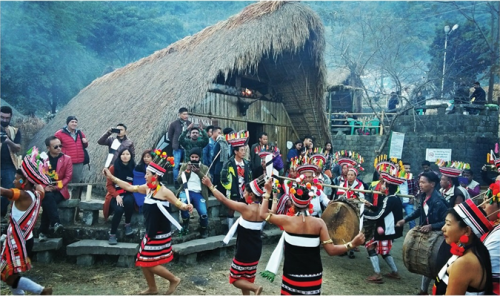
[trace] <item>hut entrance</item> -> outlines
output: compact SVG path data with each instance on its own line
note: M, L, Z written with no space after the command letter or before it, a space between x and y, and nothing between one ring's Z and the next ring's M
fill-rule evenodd
M248 141L249 146L252 146L253 144L258 142L258 138L261 132L262 133L264 130L264 126L263 124L247 122L247 129L249 132L249 143Z

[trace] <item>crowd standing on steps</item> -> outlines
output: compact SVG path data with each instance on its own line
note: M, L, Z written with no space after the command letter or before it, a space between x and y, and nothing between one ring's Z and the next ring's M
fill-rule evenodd
M163 265L173 260L172 236L177 230L181 236L188 235L192 210L196 208L199 218L199 238L205 239L210 235L207 210L207 203L210 193L228 209L226 219L228 230L224 244L237 234L236 250L229 269L229 282L245 295L264 293L257 277L262 251L264 224L271 223L279 226L283 234L261 275L273 281L284 258L280 294L318 295L322 292L323 270L321 259L321 245L329 256L339 255L354 258L359 246L365 246L374 274L366 278L367 283L384 284L386 279L399 280L403 278L391 254L393 244L400 243L405 222L420 233L443 232L445 240L439 251L436 263L441 270L436 278L423 276L419 294L428 294L430 285L433 280L433 294L499 294L500 233L499 229L500 157L497 152L488 154L488 164L482 168L481 177L489 186L487 193L482 193L468 164L458 161L436 161L439 171L432 171L430 161L422 162L422 172L414 179L409 162L377 156L373 182L368 187L359 175L364 171L362 155L353 151L333 149L332 142L317 143L310 134L295 142L285 157L266 132L258 133L256 143L249 143L250 135L248 131L212 125L193 124L189 119L188 108L178 109L178 118L169 125L168 134L171 156L163 150L151 149L144 150L136 166L134 142L127 136L127 127L123 122L107 130L96 143L107 147L112 165L102 171L107 179L107 192L103 209L105 219L113 214L108 242L112 245L118 244L118 231L121 220L125 215L124 234L129 237L136 232L131 223L133 212L139 210L144 216L145 231L134 263L141 268L148 288L138 294L149 295L159 294L155 274L168 281L166 295L175 293L182 280ZM75 186L69 192L68 183L81 183L84 164L89 163L87 151L89 140L78 127L77 116L68 116L66 125L45 141L46 151L41 153L34 146L20 162L20 131L10 125L13 110L3 106L1 112L2 187L2 219L12 204L0 262L2 279L17 296L29 291L34 294L52 294L52 288L40 285L20 274L32 268L30 259L34 242L33 230L41 207L41 222L38 230L40 243L52 235L59 236L64 229L58 215L57 204L70 198L81 198L81 186ZM350 205L359 220L359 230L343 243L333 243L337 239L320 216L332 206L339 203ZM167 188L165 176L168 170L173 171L176 193ZM172 205L180 209L182 219L180 223L169 213ZM390 273L382 274L379 261L379 254L390 268ZM481 90L476 87L475 99L481 100ZM487 169L492 167L497 176L492 179ZM235 221L234 212L240 212L240 217ZM354 222L346 219L341 226Z

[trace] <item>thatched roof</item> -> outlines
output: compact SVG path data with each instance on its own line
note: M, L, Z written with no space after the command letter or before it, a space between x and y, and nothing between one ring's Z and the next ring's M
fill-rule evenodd
M329 138L323 100L325 68L323 57L325 43L323 33L324 29L320 19L310 8L295 2L274 2L264 1L247 6L241 13L207 28L196 34L185 38L149 56L95 80L70 101L42 131L36 135L31 144L42 144L44 138L52 134L63 126L68 115L76 115L79 120L79 125L90 141L89 150L94 166L90 176L85 176L87 181L100 180L99 172L105 160L106 149L95 142L110 127L122 121L129 127L129 136L135 143L137 154L153 145L160 136L165 133L170 122L174 120L180 107L191 107L204 99L207 90L220 73L226 77L233 73L255 73L261 68L265 68L270 86L279 94L300 137L310 133L322 143Z

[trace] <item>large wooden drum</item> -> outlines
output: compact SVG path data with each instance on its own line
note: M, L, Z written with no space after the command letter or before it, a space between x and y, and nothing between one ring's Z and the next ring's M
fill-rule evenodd
M327 206L321 217L325 222L327 226L330 237L335 244L343 244L351 241L359 232L359 211L356 206L348 202L340 201L334 201Z
M418 226L410 230L406 236L403 245L403 260L405 265L410 272L422 275L434 279L442 267L449 257L451 257L450 249L444 240L444 237L441 231L431 231L428 233L423 233L419 231L420 227Z

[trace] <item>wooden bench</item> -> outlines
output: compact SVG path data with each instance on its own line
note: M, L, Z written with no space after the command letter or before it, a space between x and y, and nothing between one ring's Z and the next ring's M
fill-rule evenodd
M118 267L131 267L135 266L135 260L139 247L139 243L124 243L120 242L115 245L109 245L107 240L82 240L66 246L67 256L77 256L77 265L86 266L94 265L96 255L119 256L117 264Z
M83 211L82 218L83 223L89 226L96 224L97 224L99 216L99 211L103 209L104 201L102 200L88 200L84 201L79 202L79 208Z
M236 235L225 245L222 240L224 239L225 235L216 235L218 236L213 236L203 239L197 239L178 244L173 244L172 248L174 253L179 257L179 262L190 264L195 264L199 253L207 251L218 250L218 253L221 258L228 258L228 249L233 250L236 243ZM275 242L281 236L282 232L279 228L275 227L264 231L267 237L263 239L263 244Z
M56 252L58 250L62 247L63 243L63 238L50 238L43 242L40 242L38 238L35 238L33 247L32 251L36 254L36 261L43 263L52 263Z
M80 201L81 200L75 199L69 199L67 200L62 201L58 204L58 208L60 221L63 225L73 225L74 223L77 208L78 208Z

